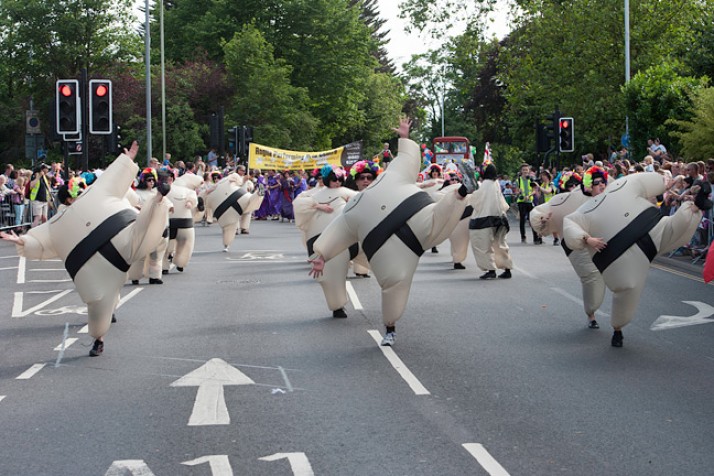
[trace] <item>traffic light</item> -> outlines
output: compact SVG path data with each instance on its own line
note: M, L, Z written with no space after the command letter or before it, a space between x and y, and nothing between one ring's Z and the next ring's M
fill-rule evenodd
M111 135L113 131L112 90L112 81L103 79L89 81L89 131L91 134L106 135Z
M79 84L78 80L57 80L56 85L56 130L58 135L75 135L80 133L81 125L81 103L79 95Z
M556 111L546 117L547 122L545 128L547 134L547 138L548 142L557 140L556 134L558 130L559 126L560 113L556 108Z
M107 136L107 152L111 155L120 152L123 148L122 143L121 130L121 126L115 125L111 134Z
M569 117L562 117L559 121L559 148L560 152L574 152L574 122L573 118Z

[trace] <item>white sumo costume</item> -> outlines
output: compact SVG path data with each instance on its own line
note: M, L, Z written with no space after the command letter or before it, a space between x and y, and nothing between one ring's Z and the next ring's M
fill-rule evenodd
M348 200L359 193L346 187L330 188L326 186L319 188L316 192L308 194L304 192L294 199L293 204L296 226L304 232L308 256L312 255L314 251L313 246L315 242L333 219L341 213ZM356 256L358 246L355 240L354 244L326 263L323 274L318 279L323 291L329 310L334 311L344 308L348 300L346 289L346 278L349 266L349 261ZM326 204L332 208L334 212L328 213L314 208L318 204Z
M167 214L164 232L162 235L162 239L156 249L152 250L144 257L132 263L128 273L128 279L135 282L141 279L141 277L147 277L152 280L160 280L162 275L162 263L169 243L168 224L168 216ZM158 192L155 187L151 190L145 189L137 189L134 193L136 199L128 198L132 205L141 209L146 206L150 206L151 201L155 199Z
M239 225L241 216L245 214L249 214L258 209L263 201L263 196L251 193L242 188L243 181L238 174L233 173L220 180L214 190L206 196L206 206L212 208L214 217L222 228L223 236L224 251L228 251L229 247L235 238L236 231Z
M530 213L530 223L534 230L541 236L548 236L557 232L559 236L563 236L563 223L566 216L571 214L593 197L584 194L579 187L571 192L557 194L547 202L536 207ZM589 316L593 316L602 304L605 294L605 285L602 275L593 262L589 253L586 249L570 250L564 240L560 243L565 252L581 282L582 287L584 311Z
M420 257L425 250L446 239L458 223L467 203L457 195L458 185L451 186L444 190L445 197L436 203L414 183L421 165L419 145L408 139L402 137L399 141L399 154L368 188L356 195L328 226L314 245L314 250L327 261L337 256L357 241L368 258L370 266L382 290L382 307L383 321L387 327L393 326L403 313L408 299L411 283Z
M665 177L656 173L641 173L623 177L609 184L604 193L590 200L564 219L564 238L568 247L574 250L587 249L595 265L601 272L606 285L613 293L611 324L616 330L628 324L632 319L645 284L651 262L657 254L665 253L685 244L689 241L702 217L701 211L690 202L685 202L673 216L662 217L659 210L647 199L662 194L665 190ZM597 253L584 243L588 236L605 239L608 247Z
M174 204L169 216L169 244L163 260L163 270L168 271L170 267L169 256L177 270L181 272L190 260L194 249L195 241L194 214L199 201L196 191L204 182L203 177L193 174L185 174L175 180L167 197Z
M119 299L119 291L125 282L130 264L143 257L158 246L165 228L170 202L162 198L153 200L139 212L124 198L139 169L129 156L122 153L72 205L56 215L48 222L31 230L20 238L25 246L17 245L18 254L30 259L49 259L58 257L64 260L66 268L73 280L83 302L87 304L89 334L97 339L104 336L110 326L112 316Z
M474 191L469 201L474 210L469 223L469 231L471 247L478 267L482 270L489 272L498 269L511 270L513 266L509 248L506 240L506 236L509 230L506 214L509 207L501 192L499 182L486 178L481 184L478 190Z

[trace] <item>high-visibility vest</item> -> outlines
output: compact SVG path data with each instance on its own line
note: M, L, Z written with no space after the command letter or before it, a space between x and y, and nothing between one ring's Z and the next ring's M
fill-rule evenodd
M40 180L44 180L46 187L46 195L47 193L46 199L49 200L50 186L49 182L46 177L47 176L42 176L35 184L31 189L30 194L30 200L35 200L39 191L40 185L41 187Z
M533 191L530 185L530 179L524 180L522 176L517 177L517 187L519 188L520 192L517 199L517 203L531 203L533 200Z

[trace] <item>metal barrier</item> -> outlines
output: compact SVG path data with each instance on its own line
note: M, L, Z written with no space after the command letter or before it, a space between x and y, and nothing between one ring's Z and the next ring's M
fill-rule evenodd
M29 200L26 201L23 211L23 215L20 221L20 225L16 224L16 216L14 204L10 202L9 196L6 199L0 202L0 230L8 230L25 227L29 227L33 221L32 212Z

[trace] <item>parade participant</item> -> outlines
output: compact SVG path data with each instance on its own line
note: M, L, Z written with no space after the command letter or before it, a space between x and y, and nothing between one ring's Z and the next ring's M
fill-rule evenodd
M314 253L313 244L328 225L342 210L349 199L358 193L344 186L346 174L343 168L326 165L320 170L324 186L317 192L307 196L304 193L297 197L293 203L296 223L299 228L305 232L308 257ZM357 246L356 242L349 250L345 250L325 264L323 273L318 279L326 299L328 307L333 313L333 317L340 318L347 317L344 307L348 301L346 287L346 278L350 260L357 255Z
M222 173L214 169L209 175L198 195L203 201L205 211L203 217L205 227L212 225L214 219L213 215L213 211L207 203L207 197L216 187L218 183L222 178Z
M611 343L613 347L623 347L622 328L630 322L633 317L645 283L651 262L658 253L665 253L685 244L689 241L702 217L703 200L698 194L695 201L684 204L671 217L664 217L648 199L664 193L666 179L660 174L643 172L618 179L607 186L605 192L582 205L577 211L567 216L564 221L564 236L567 246L573 250L587 249L595 265L602 274L605 284L613 293L611 320L614 331Z
M453 265L453 269L458 270L466 269L463 263L466 259L468 251L469 241L469 220L473 212L473 206L467 205L462 215L461 219L449 237ZM442 188L461 182L457 174L448 174L445 178Z
M444 183L442 172L442 168L439 164L433 163L423 171L425 179L419 182L418 181L418 186L430 195L432 199L437 200L441 198L440 191ZM431 248L431 252L435 254L438 253L437 243Z
M383 170L377 163L367 160L357 162L350 168L350 173L359 192L364 191L368 186L372 184L377 177ZM369 262L363 250L360 248L357 256L353 258L352 264L353 270L356 276L362 278L369 278Z
M562 191L549 201L534 208L531 212L531 226L541 235L557 233L562 237L564 217L575 211L592 197L600 195L605 189L607 185L608 175L604 169L594 166L585 173L587 186L585 186L579 175L572 172L567 172L561 175L559 187ZM563 239L561 243L567 257L580 280L582 289L584 310L588 320L588 328L597 330L599 326L594 313L601 307L605 294L605 285L602 275L592 261L590 254L585 249L570 250ZM590 242L595 246L599 246L603 243L594 238Z
M224 252L228 252L229 248L235 237L240 221L241 216L245 214L249 214L260 208L264 197L258 194L254 194L246 191L239 183L243 183L241 178L236 172L225 177L219 181L214 191L207 195L206 200L206 206L214 210L213 215L218 222L222 229L223 237Z
M358 241L369 260L370 266L382 290L382 311L386 332L381 344L388 347L395 343L395 323L403 314L408 298L412 280L420 257L425 250L449 236L458 222L466 205L467 187L455 185L445 190L445 197L435 204L432 199L415 184L421 161L418 144L408 139L411 121L402 118L399 128L394 129L400 136L398 154L387 169L367 189L355 196L325 230L314 244L311 275L318 278L322 275L326 262L335 257Z
M170 262L172 262L178 271L182 272L192 256L195 242L195 233L193 216L198 203L196 191L204 182L202 177L194 174L185 173L174 181L170 193L166 196L173 204L169 217L169 244L163 260L163 271L167 274L170 269Z
M132 264L128 272L128 278L134 285L138 285L141 277L148 277L150 284L164 284L161 278L162 272L162 264L164 256L168 247L169 239L169 230L168 232L169 218L167 214L164 232L162 235L162 239L156 248L150 251L146 256L139 259ZM140 210L145 206L148 206L158 193L157 186L159 182L159 174L154 168L148 167L143 169L138 179L138 183L135 191L136 197L136 202L131 204Z
M20 238L14 234L0 233L0 237L16 244L18 254L29 259L50 259L58 257L63 260L82 300L87 305L89 334L96 339L89 356L101 355L104 348L104 337L110 326L112 316L119 299L119 292L125 281L127 271L132 262L144 256L158 245L164 229L170 203L162 198L169 190L163 186L159 195L138 213L124 198L139 169L134 160L138 151L138 145L135 141L129 150L125 150L106 170L72 205L56 215L46 223L31 230Z
M244 165L239 165L236 170L236 174L240 177L240 180L236 180L236 184L242 189L247 192L253 193L255 189L255 186L250 176L246 175L246 169ZM249 234L249 231L252 218L252 213L244 213L240 219L239 230L240 234Z
M500 185L497 181L497 171L495 165L489 163L483 173L483 180L478 189L471 196L469 203L474 209L469 224L469 231L471 247L478 267L486 273L479 277L484 280L497 278L507 279L511 278L512 260L506 238L509 229L508 220L506 216L509 207L501 191ZM505 270L497 277L496 268Z
M530 176L530 165L523 163L520 168L520 174L513 183L516 187L514 191L519 214L519 225L521 240L522 243L526 243L525 223L528 221L530 212L533 208L533 199L536 184ZM542 240L538 235L535 230L532 230L534 244L542 244Z

